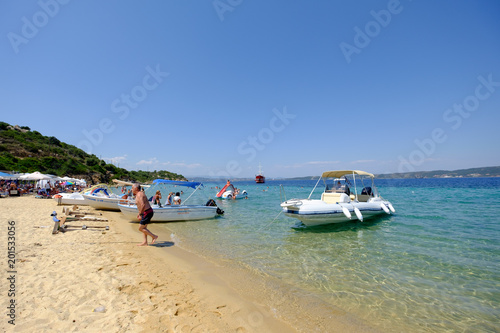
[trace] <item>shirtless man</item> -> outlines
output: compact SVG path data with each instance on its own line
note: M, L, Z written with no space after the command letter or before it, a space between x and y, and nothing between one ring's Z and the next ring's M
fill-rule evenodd
M150 205L144 192L142 192L139 184L133 184L132 191L135 197L135 200L139 213L137 217L140 221L139 231L144 234L144 242L137 246L148 246L147 236L149 235L152 239L152 245L157 241L158 236L153 234L147 229L147 225L152 218L154 214L153 210Z

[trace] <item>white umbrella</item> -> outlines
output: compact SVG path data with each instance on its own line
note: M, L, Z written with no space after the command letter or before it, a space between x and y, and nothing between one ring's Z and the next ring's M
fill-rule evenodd
M52 178L51 176L44 174L41 173L37 171L30 174L26 174L19 177L20 179L25 180L51 180Z

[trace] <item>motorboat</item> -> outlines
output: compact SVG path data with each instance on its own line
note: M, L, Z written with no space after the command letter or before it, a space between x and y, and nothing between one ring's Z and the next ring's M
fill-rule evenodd
M194 190L189 197L184 200L181 205L168 205L166 201L164 205L150 205L154 212L152 222L185 221L189 221L207 219L213 218L224 213L216 204L212 198L205 204L186 204L195 192L202 188L204 186L199 182L193 182L177 181L161 179L155 179L150 189L153 192L163 186L183 186L193 188ZM136 221L137 220L138 210L135 203L130 202L128 203L120 203L117 205L125 218Z
M88 204L83 196L83 193L87 193L87 194L96 189L100 187L107 186L104 184L100 184L96 185L92 186L94 187L87 188L79 192L70 192L66 193L64 192L53 195L53 199L59 204L57 205L88 205Z
M234 200L239 199L245 199L249 196L246 190L242 190L235 188L228 180L228 183L216 194L216 198L223 199L230 199Z
M380 196L374 182L374 175L367 172L356 170L338 170L334 171L326 171L321 176L307 199L294 199L286 200L280 204L286 216L298 219L306 226L315 226L334 223L340 223L357 220L362 221L383 214L388 214L395 213L395 209L391 203ZM323 180L325 187L320 199L310 199L320 180ZM365 184L368 180L369 184Z
M52 196L52 197L58 204L59 205L87 205L86 201L81 192L76 192L74 193L59 193Z
M106 185L102 185L95 188L89 192L82 193L86 204L96 209L107 210L120 211L118 204L119 202L126 203L128 195L120 195L113 193Z
M261 166L259 163L259 172L256 176L255 179L256 183L265 183L265 176L263 175Z

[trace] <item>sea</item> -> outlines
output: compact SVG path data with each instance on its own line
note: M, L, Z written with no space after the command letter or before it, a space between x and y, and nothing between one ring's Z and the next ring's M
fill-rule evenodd
M234 182L235 187L248 192L248 200L216 200L219 207L225 211L224 215L215 219L177 223L155 224L155 228L166 228L181 246L201 256L244 267L265 276L276 279L362 319L376 329L387 332L500 332L500 178L439 178L435 179L381 179L375 182L381 196L393 203L396 213L369 220L315 227L303 227L298 221L281 213L280 203L286 199L308 197L317 180L267 180L265 184L250 182ZM204 194L212 198L225 183L204 183ZM311 198L319 198L323 188L317 188Z

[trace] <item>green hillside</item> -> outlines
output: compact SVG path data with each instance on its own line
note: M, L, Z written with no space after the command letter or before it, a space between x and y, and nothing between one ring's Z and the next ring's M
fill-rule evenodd
M9 171L15 171L24 173L38 171L59 176L68 176L76 178L83 178L92 183L109 182L113 179L117 179L130 181L147 182L157 178L181 180L185 180L184 176L162 170L150 172L146 171L129 171L106 162L93 155L88 154L75 146L62 142L55 137L47 137L25 126L13 126L4 122L0 122L0 170Z

